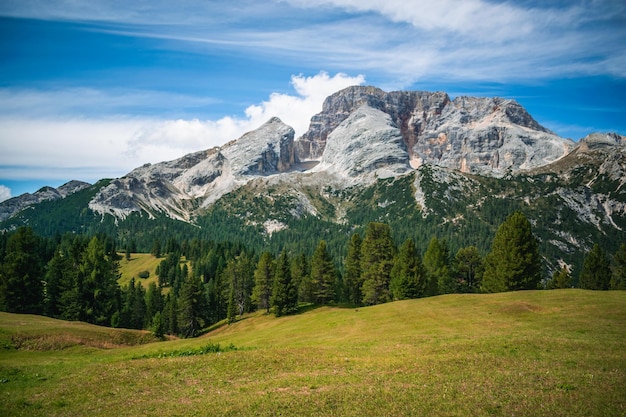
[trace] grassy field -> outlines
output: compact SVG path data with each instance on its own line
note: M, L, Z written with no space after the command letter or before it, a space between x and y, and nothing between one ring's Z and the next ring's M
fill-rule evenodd
M146 290L151 282L158 283L158 277L156 274L156 267L166 258L155 258L153 255L145 253L133 253L128 261L125 257L123 253L120 253L121 258L120 263L120 273L121 277L118 281L121 287L127 286L133 277L137 283L141 283ZM138 277L141 271L149 271L149 277L144 279ZM187 264L190 269L190 265L184 257L181 260L181 265Z
M578 290L557 290L480 295L450 295L356 309L322 307L280 319L256 313L230 326L222 326L200 338L117 347L74 344L65 347L21 344L19 335L40 335L64 333L82 338L83 332L107 333L114 339L114 330L29 316L0 314L0 415L119 416L152 415L175 416L240 415L408 416L425 415L448 416L626 416L626 292L594 292ZM200 354L199 348L220 344L222 352ZM147 341L139 336L130 345Z

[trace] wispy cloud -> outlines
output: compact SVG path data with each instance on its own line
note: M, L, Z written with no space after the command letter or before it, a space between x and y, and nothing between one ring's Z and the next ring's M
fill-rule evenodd
M558 76L603 75L626 77L626 56L623 46L626 41L626 6L623 2L608 0L581 0L566 2L459 0L385 0L290 0L260 3L248 1L216 2L188 1L179 7L165 1L126 3L111 1L73 2L24 0L3 2L0 13L54 19L71 19L111 24L100 29L135 37L148 37L176 42L175 48L187 48L203 54L202 48L230 48L251 55L261 55L341 71L362 72L394 79L398 86L408 85L422 78L460 80L528 81Z
M13 115L10 111L0 118L0 177L18 179L47 177L61 180L73 178L91 181L104 177L119 176L144 163L175 159L187 153L224 144L259 126L273 116L277 116L295 129L298 135L305 132L312 116L321 110L323 101L328 95L347 86L361 84L365 81L363 76L352 77L341 73L331 76L324 72L312 76L296 75L290 80L296 94L272 93L267 100L248 107L240 117L228 116L213 120L185 119L165 119L120 115L125 105L119 103L120 97L88 89L87 105L98 107L98 98L116 115L100 117L68 117L66 108L61 104L57 115L50 110L42 115L42 109L51 103L62 103L66 97L75 97L77 91L3 91L0 95L0 110L20 107L20 116ZM74 101L72 108L79 105ZM27 111L31 104L31 113Z

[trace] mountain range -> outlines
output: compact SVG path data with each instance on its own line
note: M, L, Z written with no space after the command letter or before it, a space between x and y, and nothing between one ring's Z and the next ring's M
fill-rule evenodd
M312 117L308 132L296 139L294 130L276 118L222 146L193 153L175 160L140 166L121 178L103 180L94 185L72 181L57 189L47 187L0 203L0 230L28 224L44 233L112 230L120 240L143 239L145 247L154 236L166 237L168 229L184 227L187 233L213 239L234 239L260 246L292 244L302 250L311 236L337 242L369 221L390 222L398 240L409 236L424 244L432 234L446 238L452 248L473 244L486 251L497 226L510 211L522 210L530 220L539 238L548 269L565 264L577 267L583 254L596 242L611 250L626 239L626 137L613 133L594 133L576 142L560 137L539 124L516 100L498 98L450 97L444 92L401 91L387 92L377 88L357 86L342 90L326 98L321 112ZM160 229L160 235L150 232L146 228Z

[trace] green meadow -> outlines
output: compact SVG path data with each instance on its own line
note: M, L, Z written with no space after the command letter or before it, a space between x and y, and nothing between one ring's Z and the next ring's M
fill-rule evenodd
M198 339L155 341L149 333L106 328L33 316L0 313L0 415L13 416L280 416L383 416L626 416L626 291L555 290L500 293L491 295L458 294L397 302L356 309L335 307L303 308L300 314L278 318L260 313L245 316L233 325L216 326Z

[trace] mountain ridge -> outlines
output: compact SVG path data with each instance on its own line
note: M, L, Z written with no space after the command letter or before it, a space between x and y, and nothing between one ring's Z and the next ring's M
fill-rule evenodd
M142 248L173 233L176 221L183 221L186 235L213 239L244 241L257 248L290 244L298 251L307 251L306 238L327 239L331 246L343 244L342 237L373 220L392 224L396 239L416 238L423 247L432 234L446 237L453 245L475 245L485 251L490 237L506 215L515 210L525 211L541 241L542 252L550 267L580 264L583 254L599 241L610 250L626 240L626 137L613 133L592 133L577 143L559 137L540 125L514 100L494 98L450 97L440 92L385 92L374 87L351 87L329 96L304 135L296 139L293 129L276 118L222 146L195 152L174 160L140 166L120 178L104 181L77 194L70 207L64 207L62 197L51 201L44 210L38 210L39 202L29 206L34 210L17 210L0 224L4 231L24 224L36 226L49 233L69 231L106 231L127 242L130 235L143 240ZM49 211L58 216L73 216L72 222L51 219ZM7 203L0 203L0 213L6 210Z
M93 199L89 207L96 212L123 217L134 211L154 211L167 213L170 217L190 222L199 209L208 207L220 198L254 178L286 173L291 170L307 171L300 162L312 163L311 172L329 171L345 183L370 183L374 178L402 175L424 164L433 164L469 173L498 176L546 165L563 157L575 147L572 141L560 138L539 124L514 99L458 97L453 100L445 93L417 91L410 92L398 91L389 93L372 86L354 86L340 91L326 98L321 112L312 117L309 130L296 140L293 129L274 117L260 127L218 148L191 154L175 160L142 167L113 182Z

